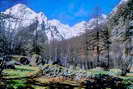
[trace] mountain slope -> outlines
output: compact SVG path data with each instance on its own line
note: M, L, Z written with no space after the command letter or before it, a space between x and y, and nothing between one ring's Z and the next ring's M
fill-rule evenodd
M111 13L109 17L109 21L108 21L110 26L111 32L111 37L112 43L111 48L112 46L112 50L111 54L113 58L111 59L116 59L114 60L121 64L121 62L124 62L122 61L129 63L129 64L133 62L131 60L130 57L132 56L133 52L133 0L122 0L118 6L117 7L117 11L116 9L115 13Z
M57 34L58 39L61 38L62 38L62 36L55 33L54 33L52 29L54 29L52 28L54 27L49 24L48 23L47 17L41 12L39 13L34 12L34 11L26 6L27 5L22 4L18 4L8 9L3 13L7 14L11 14L9 15L16 17L14 18L18 18L13 20L15 21L7 20L6 21L6 27L9 31L9 28L12 29L12 32L16 33L20 31L20 27L22 31L23 30L25 30L21 28L29 28L30 30L31 25L33 25L34 23L34 28L32 28L32 31L31 31L34 36L36 31L36 30L40 32L37 33L40 34L41 32L42 36L46 37L44 39L52 40L50 39L52 38L48 38L49 36L48 32L49 33L51 32L56 36ZM35 28L35 23L37 25Z
M59 21L55 19L53 20L49 20L48 22L51 26L55 26L59 33L63 35L62 36L65 38L63 39L68 39L78 36L83 35L81 34L85 33L86 27L88 29L92 29L96 26L93 26L96 24L93 24L97 21L95 20L97 19L93 18L88 21L82 21L79 23L78 23L71 27L69 25L63 24ZM99 24L102 24L106 22L106 20L107 16L103 14L102 14L99 19Z
M74 25L75 26L70 27L69 25L63 24L59 21L55 19L51 20L48 20L47 18L42 12L38 13L35 12L31 9L26 6L27 5L22 4L18 4L8 9L3 13L7 14L11 14L10 15L15 17L18 19L12 19L12 21L6 20L5 25L6 29L10 30L9 29L9 27L11 31L15 33L15 34L21 30L24 30L21 28L27 28L31 29L29 27L34 24L38 25L35 27L34 28L32 32L34 36L35 34L36 29L42 33L43 33L42 35L49 41L54 39L58 40L62 40L72 38L76 36L80 36L81 34L85 32L86 27L85 24L87 23L88 28L92 29L94 26L95 19L92 19L87 22L83 21ZM102 21L100 21L101 23L105 21L106 17L106 15L102 15L102 19L99 19Z
M133 17L132 19L133 15L133 9L132 11L133 5L132 6L133 2L132 0L122 0L118 6L117 7L117 11L116 9L115 13L111 13L109 17L109 22L112 28L112 34L115 40L116 38L121 39L122 38L126 29L126 25L129 21L130 25L132 25Z
M59 21L54 19L55 20L50 20L47 22L51 25L56 27L60 34L62 34L62 36L66 39L67 39L77 36L81 35L81 33L85 31L85 25L84 27L85 22L81 22L71 27L69 25L63 24Z

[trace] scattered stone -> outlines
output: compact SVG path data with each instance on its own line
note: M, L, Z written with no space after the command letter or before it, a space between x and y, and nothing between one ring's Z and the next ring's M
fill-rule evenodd
M95 81L86 80L85 85L86 85L86 89L104 89L108 88L115 89L125 89L123 85L122 84L122 79L115 77L107 75L97 75L92 79Z
M66 68L58 65L44 65L42 69L43 69L43 75L50 77L61 77L61 76L69 78L76 80L80 80L82 78L89 78L90 74L86 73L88 72L82 71L78 71L71 69Z

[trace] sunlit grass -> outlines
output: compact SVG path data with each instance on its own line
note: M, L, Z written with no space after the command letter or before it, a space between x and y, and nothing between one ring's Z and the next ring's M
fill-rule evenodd
M50 89L48 87L38 86L32 86L33 88L38 89Z
M99 68L93 68L95 69L90 69L86 71L91 74L93 76L97 74L103 74L115 76L119 76L121 74L121 70L119 69L110 69L107 71L103 70L105 69Z
M11 80L7 83L10 85L7 85L11 87L9 88L13 87L14 89L18 89L20 87L25 87L26 85L26 80L24 79L20 80Z
M3 74L7 74L3 77L10 78L14 78L27 77L31 76L39 72L41 70L37 67L25 66L16 66L15 65L16 69L7 69L3 71L5 73Z
M3 78L8 79L10 80L7 82L7 83L10 89L11 88L12 89L12 88L15 89L21 89L27 86L31 86L31 84L27 84L27 81L30 77L35 75L39 73L40 71L39 67L34 67L22 65L18 66L14 66L17 68L15 69L6 69L2 72L4 72ZM2 85L1 83L0 85ZM3 83L4 85L4 82Z

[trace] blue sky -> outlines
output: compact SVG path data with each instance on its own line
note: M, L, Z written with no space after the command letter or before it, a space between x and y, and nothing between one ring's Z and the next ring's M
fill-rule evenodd
M62 23L71 25L71 26L81 21L87 20L91 18L92 13L94 12L94 8L99 7L101 8L102 13L107 14L109 14L114 7L121 1L119 0L0 0L0 10L2 11L16 4L17 3L22 3L27 4L27 6L31 8L37 12L44 12L44 13L48 18L49 19L57 19L61 21Z

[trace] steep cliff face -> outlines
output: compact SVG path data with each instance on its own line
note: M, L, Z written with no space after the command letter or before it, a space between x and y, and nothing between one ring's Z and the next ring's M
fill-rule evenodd
M6 16L6 14L12 17L13 18L6 19L5 18L3 22L4 26L3 27L5 31L6 37L8 41L8 43L10 47L9 47L12 51L15 50L27 50L25 51L30 52L33 48L34 45L38 43L40 43L37 45L44 45L47 41L48 40L46 32L45 32L48 25L47 24L47 18L42 12L38 13L35 13L32 9L28 8L27 7L26 5L22 4L18 4L8 9L4 12L3 12ZM16 51L15 51L15 53L21 53ZM38 39L37 40L37 41L34 40Z
M116 10L112 12L109 17L109 21L111 32L112 48L112 56L114 60L118 60L118 64L122 58L123 61L124 60L130 60L126 57L128 57L127 54L130 56L133 54L132 52L133 50L132 51L133 47L133 0L122 0L119 5L114 9ZM127 49L130 52L128 53L127 53Z
M8 14L14 17L14 18L6 20L5 21L5 29L8 33L9 31L15 35L20 36L20 35L22 36L21 34L23 34L23 36L27 35L26 38L29 38L29 40L33 39L32 37L33 35L34 37L37 30L39 37L41 37L40 35L44 36L43 40L44 39L47 40L47 37L45 32L46 30L47 22L47 18L42 12L38 13L36 13L29 8L27 8L27 6L23 4L18 4L8 9L3 13Z
M129 24L128 28L129 27L133 25L132 22L133 24L133 0L122 0L119 5L118 5L116 10L115 13L111 13L111 15L109 17L109 21L111 26L113 30L112 29L112 34L115 38L116 40L116 38L120 39L120 37L123 37L125 30L127 26L126 26L128 22L128 26Z
M30 33L29 35L33 34L32 35L34 36L37 30L39 38L42 38L43 36L43 39L49 41L47 40L52 40L52 39L51 35L55 37L55 39L62 40L60 39L64 39L63 38L62 34L59 33L57 27L53 26L53 24L49 24L48 21L47 17L45 16L43 12L36 13L36 12L26 6L27 5L22 4L18 4L8 9L3 13L8 14L14 17L16 17L8 20L5 20L5 30L9 31L9 30L15 34L20 34L22 31L26 33L24 34L28 34L29 31ZM33 39L32 36L31 39Z

